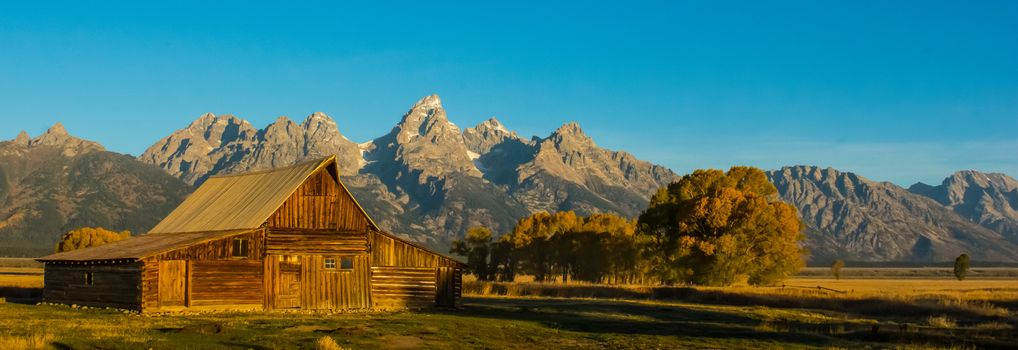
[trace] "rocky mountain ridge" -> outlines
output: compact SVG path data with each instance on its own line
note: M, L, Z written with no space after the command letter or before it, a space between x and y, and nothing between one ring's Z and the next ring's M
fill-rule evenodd
M151 146L139 157L141 161L158 166L191 184L199 184L208 176L277 167L328 154L337 153L344 181L384 228L439 247L457 237L472 225L484 225L499 231L509 230L520 217L540 210L575 210L582 213L611 212L632 216L643 210L652 191L678 178L670 170L638 159L627 153L601 149L574 123L566 124L546 138L523 139L493 118L464 131L450 121L438 95L429 95L415 102L388 134L358 145L343 136L332 119L317 111L298 125L283 116L263 129L256 129L248 122L229 115L218 116L206 114Z
M955 173L948 177L938 186L932 186L919 182L909 187L908 191L928 197L945 206L956 213L976 223L1000 233L1012 241L1018 241L1018 180L1001 173L984 173L972 170L964 170Z
M105 151L98 143L70 136L60 123L34 139L22 131L13 140L0 142L0 254L48 251L61 233L76 226L98 226L144 232L192 190L209 176L285 166L311 158L337 154L344 183L382 228L442 250L471 226L484 225L498 232L508 232L519 218L537 211L574 210L582 214L609 212L633 217L643 211L652 192L679 177L668 169L638 159L629 153L603 149L575 123L566 123L545 137L522 137L494 117L462 130L450 121L439 97L431 94L414 103L386 135L358 144L344 137L334 119L317 111L298 123L284 116L260 129L235 116L206 114L150 146L138 159ZM783 200L795 205L806 223L811 264L837 259L879 261L946 261L963 252L972 252L977 260L1018 261L1018 181L1006 175L964 171L953 174L936 187L920 183L905 189L890 183L872 181L853 173L810 166L793 166L767 172Z
M891 183L873 181L853 173L810 166L795 166L767 172L770 180L778 189L781 199L796 206L807 227L807 242L813 261L830 261L834 259L883 261L948 261L962 253L978 254L980 260L1006 261L1018 261L1018 242L1008 239L998 232L979 225L931 199L911 192Z
M99 226L115 230L129 230L134 233L143 233L153 226L186 197L192 190L189 185L158 168L138 161L133 157L106 151L97 143L72 136L58 123L34 139L22 130L12 141L0 141L0 256L38 256L52 252L59 237L66 231L83 226Z

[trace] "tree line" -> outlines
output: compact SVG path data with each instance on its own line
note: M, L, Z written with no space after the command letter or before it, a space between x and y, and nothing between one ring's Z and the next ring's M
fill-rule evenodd
M453 242L451 253L465 256L471 271L480 280L513 281L518 274L532 275L536 281L569 280L615 284L639 283L727 285L743 280L754 285L774 284L795 273L803 266L803 225L794 207L778 200L776 188L768 181L764 172L753 167L733 167L726 172L719 170L698 170L657 191L644 212L635 220L610 214L578 215L573 212L537 213L521 219L511 232L495 237L489 229L482 227L471 228L463 239Z

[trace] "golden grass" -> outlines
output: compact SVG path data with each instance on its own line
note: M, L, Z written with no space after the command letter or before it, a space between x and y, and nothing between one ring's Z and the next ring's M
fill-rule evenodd
M32 288L43 288L43 275L13 275L0 272L0 286L5 287Z
M316 350L344 350L344 348L337 344L334 339L328 336L323 336L316 341Z
M0 335L0 349L18 350L37 349L46 349L48 345L54 338L52 334L34 334L26 336Z
M957 323L949 317L941 315L942 316L931 316L927 318L927 323L930 327L939 328L943 328L948 329L957 327Z
M1014 318L1018 313L1018 281L994 280L968 280L964 281L937 279L913 280L866 279L846 280L819 279L792 279L783 286L768 287L740 286L718 287L663 287L632 285L565 284L524 282L506 283L465 281L463 287L464 295L481 296L541 297L612 299L672 300L684 302L723 305L758 306L775 308L814 309L884 317L910 318L943 316L963 320L970 324L996 318Z

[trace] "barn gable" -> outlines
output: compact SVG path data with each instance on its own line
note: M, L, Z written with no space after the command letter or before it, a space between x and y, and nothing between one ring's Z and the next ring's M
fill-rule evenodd
M215 176L208 179L191 195L163 220L152 229L149 233L192 232L258 228L271 219L273 223L285 223L304 228L336 228L327 226L336 224L340 218L351 221L350 225L363 222L363 228L378 229L356 201L339 181L335 156L277 169L233 175ZM323 201L345 197L339 204L339 211L304 213L302 208L317 210L323 207L314 204L330 204Z

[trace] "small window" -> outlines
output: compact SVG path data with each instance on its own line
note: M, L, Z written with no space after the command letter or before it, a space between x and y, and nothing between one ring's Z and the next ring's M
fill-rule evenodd
M340 269L343 270L352 270L354 266L353 261L351 257L342 257L340 261Z
M232 247L232 257L248 257L248 239L234 239Z
M324 268L327 269L336 269L336 259L332 258L326 258L324 261Z
M93 272L86 272L84 277L84 281L85 285L89 286L93 285Z

